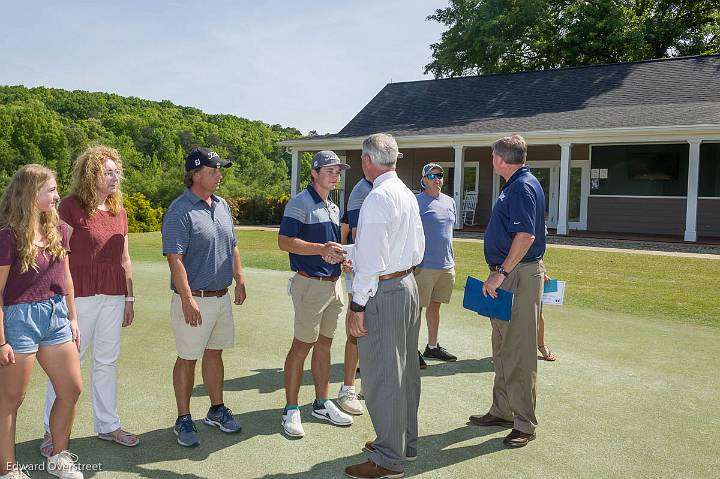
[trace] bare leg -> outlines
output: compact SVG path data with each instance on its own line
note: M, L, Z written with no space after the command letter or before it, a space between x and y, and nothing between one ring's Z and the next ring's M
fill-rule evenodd
M24 399L30 379L33 365L35 358L35 353L30 354L15 354L15 363L0 368L0 407L0 476L9 473L8 466L12 467L16 464L15 449L15 438L17 411Z
M348 386L354 386L355 378L359 360L357 345L357 338L353 337L348 334L346 340L344 360L344 376L343 385ZM348 306L352 301L352 294L348 294ZM349 307L348 312L349 314Z
M178 357L173 370L173 384L175 393L178 415L179 416L190 414L190 399L194 382L194 377L196 360L186 360Z
M202 375L205 386L208 391L211 405L217 405L223 403L224 364L222 357L222 350L217 350L205 349L202 362Z
M284 375L286 399L286 404L298 404L299 391L302 379L304 362L310 350L313 346L313 343L305 343L295 338L294 337L284 365Z
M538 316L537 327L537 341L538 347L545 345L544 336L544 316L542 308Z
M358 359L357 338L348 335L346 339L344 361L344 377L343 384L346 386L353 386L355 381L356 372L358 363Z
M438 341L438 336L440 317L440 309L441 303L433 301L431 301L426 311L426 318L428 333L428 344L433 345L437 345Z
M311 362L311 370L315 387L316 399L329 399L330 356L330 351L332 342L332 338L328 338L320 335L314 347Z
M50 432L53 438L53 447L52 456L68 449L69 439L75 415L76 404L82 391L82 380L80 366L79 354L75 342L67 342L62 344L39 348L37 355L38 361L47 374L57 395L50 413Z

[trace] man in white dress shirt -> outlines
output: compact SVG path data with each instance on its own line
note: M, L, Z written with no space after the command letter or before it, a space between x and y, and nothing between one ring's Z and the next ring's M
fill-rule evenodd
M359 361L363 377L363 392L377 438L365 444L365 448L369 453L369 461L345 468L346 476L356 478L402 477L405 462L417 458L417 415L420 393L420 373L417 350L420 325L418 292L412 268L421 262L424 254L424 235L417 201L414 195L397 176L395 170L398 153L397 143L391 135L375 134L364 140L361 159L364 176L374 184L361 209L353 254L354 279L352 285L353 299L347 321L348 332L358 338Z

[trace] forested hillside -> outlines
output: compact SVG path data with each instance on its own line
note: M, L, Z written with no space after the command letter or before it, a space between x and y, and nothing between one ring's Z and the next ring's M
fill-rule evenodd
M89 144L102 143L119 149L124 161L124 189L127 194L142 193L154 207L165 207L182 189L184 157L192 146L208 146L235 163L223 181L220 193L230 198L269 197L278 198L290 192L289 171L290 155L277 145L277 141L300 136L299 130L245 119L230 115L212 115L195 108L178 106L168 101L157 102L112 94L44 88L27 88L20 86L0 86L0 186L4 187L17 168L28 163L46 164L57 171L61 194L67 190L72 159Z

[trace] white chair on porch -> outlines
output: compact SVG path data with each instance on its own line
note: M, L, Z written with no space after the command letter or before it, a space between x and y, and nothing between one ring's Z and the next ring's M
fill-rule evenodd
M475 212L477 204L478 195L476 191L469 191L464 193L462 204L462 208L461 212L463 220L464 225L472 226L476 225L475 220Z

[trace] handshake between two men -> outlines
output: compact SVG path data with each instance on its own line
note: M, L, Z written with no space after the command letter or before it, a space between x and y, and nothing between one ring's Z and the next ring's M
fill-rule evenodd
M332 241L328 241L321 248L322 251L321 256L324 261L330 264L336 264L340 263L343 272L352 272L352 260L348 258L346 252L341 244Z

